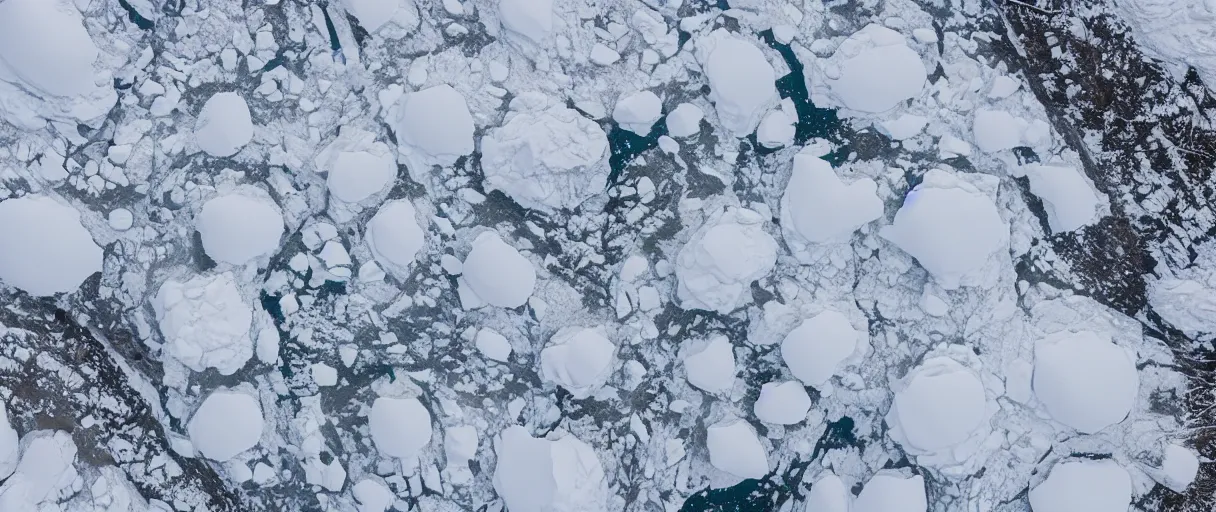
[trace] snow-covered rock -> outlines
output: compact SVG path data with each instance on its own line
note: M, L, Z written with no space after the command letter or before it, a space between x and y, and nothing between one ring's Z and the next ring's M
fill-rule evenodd
M212 392L203 402L191 417L187 428L192 444L197 452L208 458L219 461L227 461L257 445L262 437L264 422L261 406L255 396L241 391L220 389Z
M925 512L928 508L924 480L920 475L906 477L890 470L882 470L872 477L864 486L853 503L852 512Z
M560 431L548 439L532 437L524 427L510 426L502 432L496 445L497 461L493 478L494 489L511 512L606 512L609 499L607 480L602 465L593 448L572 435Z
M236 154L253 139L254 127L248 105L244 98L235 92L220 92L211 96L203 106L198 115L194 130L195 141L201 150L215 157L228 157Z
M482 328L476 333L474 341L475 345L482 355L492 360L503 362L507 362L512 352L512 346L505 336L492 329L486 328Z
M20 461L13 475L0 486L0 510L9 511L60 510L56 503L59 493L66 491L70 494L73 485L79 476L74 467L78 449L69 433L62 431L39 430L26 435Z
M800 153L794 156L793 170L781 200L781 219L787 242L793 245L804 245L808 243L824 243L847 240L851 234L862 226L883 216L883 203L877 194L877 184L870 178L861 178L845 184L826 161L807 153ZM790 240L790 234L795 235L796 240Z
M1132 482L1130 475L1119 463L1112 460L1096 460L1082 459L1057 463L1050 471L1046 479L1030 490L1029 499L1033 512L1126 512L1131 502Z
M458 281L460 285L460 296L462 304L466 309L476 308L485 305L508 308L518 307L526 303L536 286L537 276L533 264L513 247L504 242L495 232L487 231L478 235L472 244L472 248L462 265L462 274Z
M390 269L395 269L403 273L414 262L426 243L425 234L417 219L417 213L412 203L407 199L399 199L384 203L373 217L367 222L365 235L372 253L376 260Z
M0 281L36 296L46 296L74 291L91 275L102 270L102 250L94 241L90 233L81 223L81 217L77 210L50 197L39 195L29 195L18 198L0 201Z
M812 402L801 382L795 381L785 381L783 382L770 382L763 385L758 398L754 405L753 410L757 418L764 422L769 423L787 425L797 424L805 420Z
M1024 173L1028 177L1031 192L1041 199L1047 214L1049 227L1053 233L1072 231L1093 223L1099 218L1098 210L1100 203L1097 195L1085 178L1076 168L1068 166L1053 166L1033 164L1022 167L1019 171Z
M728 337L721 335L716 335L706 340L695 340L691 343L683 360L687 379L690 384L708 393L714 394L729 391L733 386L736 375L736 364L733 347Z
M1162 483L1172 490L1181 493L1193 483L1198 473L1200 462L1195 452L1179 445L1170 443L1166 445L1162 459L1161 468ZM0 476L3 476L3 467L0 465ZM4 427L0 423L0 428Z
M1138 394L1140 381L1134 358L1127 350L1113 343L1107 334L1100 335L1090 331L1077 332L1064 332L1052 334L1036 342L1033 379L1034 394L1054 419L1083 433L1094 433L1124 420L1134 405Z
M670 136L679 138L692 136L700 132L700 124L704 117L704 114L700 108L695 105L688 103L682 103L669 112L665 120L668 130Z
M410 162L411 175L416 179L426 175L432 165L450 166L459 158L474 151L474 123L464 96L446 83L415 92L407 94L396 111L394 130L398 138L398 149Z
M853 496L842 480L832 472L828 471L814 482L806 496L804 512L849 512Z
M553 0L498 0L498 15L503 26L508 30L522 36L535 43L541 43L553 31Z
M376 448L383 456L401 458L412 458L417 456L421 450L430 443L432 436L432 424L430 412L426 408L417 398L402 398L380 397L373 402L368 418L369 432Z
M936 356L925 360L892 386L895 397L886 417L890 436L903 447L905 452L917 456L917 463L923 466L939 467L949 474L966 473L966 470L956 470L952 467L962 464L973 455L991 429L989 423L997 406L987 398L985 388L978 374L948 356Z
M1009 229L990 197L970 183L946 171L935 169L925 173L922 183L908 193L892 224L883 228L879 234L916 259L935 279L939 285L948 290L959 288L963 280L983 269L1009 241Z
M545 211L574 208L590 197L604 191L609 170L607 163L609 147L607 137L599 125L564 105L550 104L550 99L531 93L515 98L511 104L512 111L503 125L490 131L482 139L482 167L485 174L486 191L500 190L524 207Z
M646 89L622 96L617 102L613 112L613 119L619 124L622 129L628 130L644 137L649 135L652 127L662 116L662 103L658 96Z
M18 463L19 448L18 443L19 441L17 433L12 426L8 417L7 407L3 401L0 401L0 482L13 473Z
M781 345L781 356L791 373L804 384L821 389L836 372L844 361L856 352L861 334L844 314L833 310L826 310L802 322L785 336Z
M676 259L676 274L678 279L677 296L683 309L698 309L728 313L751 301L750 289L751 283L769 274L776 263L777 243L763 228L765 217L752 210L730 207L711 216L681 249Z
M195 229L199 232L205 252L215 261L235 265L242 265L271 254L278 250L285 228L283 216L276 204L261 191L253 192L238 192L217 196L207 201L195 218Z
M171 279L162 284L152 303L164 342L164 351L193 371L200 372L213 367L224 375L231 375L245 365L253 353L253 344L250 333L253 317L251 306L243 299L232 273L222 273L209 276L197 276L184 281Z
M768 453L752 426L740 418L727 418L708 427L706 442L711 464L717 469L740 478L761 478L769 472Z
M596 328L564 327L551 337L548 346L540 352L541 374L545 380L555 383L568 391L577 399L585 398L605 382L611 369L616 346Z
M833 93L846 108L867 113L879 113L893 109L901 103L920 94L926 82L927 75L925 67L918 54L908 47L904 36L888 28L875 24L869 24L853 34L841 44L836 53L828 62L831 69L825 70L826 82ZM807 80L812 79L812 75L808 73Z
M346 203L358 203L380 192L392 184L397 175L397 164L392 151L386 144L376 141L373 133L356 128L343 128L339 136L315 158L316 169L327 173L327 186L332 196Z
M724 29L718 29L696 41L696 55L704 70L709 82L710 90L709 96L715 107L719 121L729 134L738 137L743 137L755 130L763 114L778 103L779 99L775 85L775 71L759 47L752 42Z

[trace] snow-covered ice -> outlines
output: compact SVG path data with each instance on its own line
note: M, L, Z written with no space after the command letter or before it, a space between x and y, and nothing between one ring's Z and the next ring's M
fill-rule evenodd
M1161 466L1163 477L1163 484L1176 492L1184 492L1194 481L1198 473L1200 462L1195 452L1187 448L1172 443L1166 445ZM0 468L0 475L4 474L2 468Z
M264 425L263 413L257 398L246 392L234 390L215 390L207 397L191 417L187 429L192 443L196 451L208 458L219 461L227 461L257 445L262 437Z
M376 33L390 24L398 26L403 29L411 29L419 23L419 14L413 0L342 0L345 9L358 20L361 27L371 33Z
M331 194L339 200L349 203L358 203L380 192L392 184L397 174L397 164L392 151L385 143L375 141L375 134L356 128L344 128L337 138L326 147L315 159L317 169L327 173L327 185Z
M1209 1L1145 0L1116 0L1114 4L1116 11L1129 25L1135 38L1149 56L1164 60L1177 75L1184 75L1188 68L1194 68L1209 90L1216 90L1216 5Z
M681 307L685 309L700 309L727 313L750 302L750 289L751 283L769 274L776 262L777 244L773 237L764 230L765 218L757 212L742 208L731 207L713 214L680 251L676 260L677 292Z
M792 174L781 200L781 217L783 227L792 226L792 232L803 240L792 241L796 244L833 242L845 239L860 227L883 216L883 203L876 194L877 184L870 178L860 178L845 185L827 161L807 153L795 154Z
M982 380L975 372L948 356L936 356L926 360L893 385L894 399L886 417L890 434L909 454L918 455L917 463L928 466L952 466L962 463L975 452L978 445L991 429L987 423L997 407L988 400Z
M715 468L740 478L761 478L769 472L768 451L761 442L752 426L741 418L726 418L708 427L706 440L710 462Z
M493 478L493 487L511 512L603 512L607 510L609 491L603 467L594 449L574 436L560 431L547 438L533 438L524 427L510 426L501 433L495 445L497 460Z
M14 473L0 487L0 510L10 511L59 509L55 504L59 493L66 491L70 493L79 476L74 466L78 452L78 448L69 433L58 430L39 430L25 435L21 457Z
M1053 233L1072 231L1093 223L1098 219L1100 202L1095 192L1085 178L1075 167L1031 164L1020 169L1028 178L1031 192L1042 200L1048 217L1049 226Z
M853 496L840 478L833 472L827 471L818 478L812 485L806 496L804 512L849 512Z
M1025 127L1025 122L1002 110L980 109L976 111L973 123L973 135L976 146L984 152L993 153L1014 148L1023 144L1023 131Z
M1139 391L1140 381L1134 358L1128 350L1113 343L1108 335L1083 331L1056 333L1035 342L1033 385L1034 393L1054 419L1083 433L1094 433L1125 419L1135 403Z
M373 402L368 418L368 426L372 440L377 450L385 456L400 458L412 458L417 456L421 450L431 442L432 434L432 420L429 410L416 398L379 397Z
M1148 298L1155 312L1177 329L1190 334L1205 333L1216 333L1216 289L1204 281L1174 277L1166 277L1150 284Z
M205 203L195 219L195 229L199 232L203 247L208 256L216 261L236 265L243 265L273 253L279 248L280 240L285 231L284 219L277 205L268 197L261 197L262 193L246 192L235 192L214 197Z
M416 177L424 176L431 165L450 165L463 156L472 153L474 146L474 123L464 96L450 85L444 84L407 94L402 100L395 119L394 130L398 137L399 149L411 161L411 174Z
M102 250L95 242L88 230L82 225L80 212L46 195L28 195L0 202L0 281L36 296L46 296L74 291L90 276L102 270Z
M1128 510L1132 496L1132 480L1127 471L1116 461L1080 459L1057 463L1051 468L1048 477L1029 491L1029 501L1034 512L1075 512L1083 510L1089 512L1124 512Z
M507 362L512 352L512 346L505 336L492 329L486 328L482 328L476 333L474 341L477 349L486 357L492 360L503 362Z
M714 104L719 121L729 134L738 137L743 137L755 130L763 114L779 101L775 85L776 74L773 68L756 44L724 29L719 29L696 41L696 52L708 78L710 89L710 99Z
M804 384L821 389L837 371L842 363L856 352L861 334L852 324L847 316L835 310L827 310L803 321L786 335L781 344L781 356L791 373Z
M545 380L553 382L570 392L576 399L585 398L604 382L612 366L615 345L597 328L567 327L560 330L550 338L549 344L540 353L541 372Z
M917 475L906 477L890 470L881 470L867 481L853 503L852 512L925 512L928 506L923 476Z
M812 403L810 398L802 384L798 381L786 381L782 382L768 382L761 387L760 394L754 405L753 410L757 418L767 423L787 425L797 424L805 420Z
M170 279L162 284L152 303L165 345L164 350L175 359L192 370L200 372L214 367L223 375L231 375L244 366L253 354L253 344L250 333L253 320L252 308L241 295L234 277L230 272L206 276L198 276L183 280Z
M417 219L417 211L408 199L399 199L384 203L373 217L366 224L366 239L376 260L392 269L399 269L402 273L413 263L426 244L425 234Z
M201 150L215 157L228 157L234 155L251 142L254 134L254 127L247 102L240 94L233 92L221 92L213 95L208 99L199 112L194 129L195 142Z
M0 481L8 477L16 468L18 461L18 436L11 424L8 416L7 407L3 401L0 401Z
M668 130L670 136L679 138L692 136L700 132L700 124L704 117L703 111L695 105L688 103L682 103L670 111L665 119Z
M852 35L841 44L830 64L833 69L825 70L826 82L842 104L850 109L867 113L877 113L891 110L904 101L918 95L925 85L927 73L919 55L907 46L906 38L897 32L877 24L869 24Z
M721 393L729 391L733 386L737 371L733 345L725 335L716 335L708 339L695 340L690 343L683 361L687 379L690 384L708 393Z
M484 305L508 308L514 308L523 305L533 293L537 282L537 275L534 265L513 247L504 242L498 234L491 231L486 231L478 235L472 244L472 248L462 265L463 273L459 279L461 303L467 308L475 308Z
M644 137L649 135L652 127L661 117L662 104L660 98L649 90L643 90L622 96L617 102L613 112L613 119L623 128Z
M533 42L538 43L543 42L553 29L553 0L498 0L498 12L499 18L505 28L522 36Z

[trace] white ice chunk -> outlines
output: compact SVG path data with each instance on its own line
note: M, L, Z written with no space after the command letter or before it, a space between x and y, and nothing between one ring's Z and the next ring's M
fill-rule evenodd
M311 365L310 369L311 375L316 385L324 387L337 385L338 379L338 374L335 368L322 362L318 362Z
M373 403L368 419L370 435L378 451L384 456L400 458L411 458L417 456L421 450L430 443L432 436L432 426L430 413L417 398L401 398L379 397Z
M462 295L462 302L468 307L476 307L482 303L497 307L514 308L524 305L535 289L537 278L533 264L513 247L504 242L495 232L487 231L478 235L472 244L472 249L463 263L463 273L458 280L472 295L469 302Z
M852 495L841 479L829 470L815 482L807 494L804 512L849 512Z
M822 388L836 372L842 363L856 351L860 334L845 315L833 310L828 310L805 320L786 335L781 346L781 357L794 376L808 386Z
M1192 67L1210 91L1216 91L1216 7L1211 1L1131 0L1118 0L1113 3L1114 10L1130 27L1138 48L1150 57L1164 60L1180 83Z
M0 489L0 510L9 511L62 510L55 503L59 495L65 491L71 494L71 488L78 478L74 465L78 449L69 433L62 431L40 430L27 434L23 441L25 445L16 470Z
M505 336L492 329L486 328L482 328L477 333L474 341L477 348L484 356L492 360L503 362L507 362L512 352L512 346Z
M462 462L470 460L475 457L478 446L478 435L476 427L469 425L453 426L445 429L445 452L448 458L449 462L454 461Z
M1077 333L1065 332L1052 334L1036 343L1033 379L1033 389L1037 397L1054 419L1083 433L1095 433L1126 418L1135 403L1139 388L1139 376L1134 359L1127 350L1113 343L1107 334L1099 335L1089 330Z
M740 478L761 478L769 472L768 453L750 424L739 418L727 418L707 428L707 446L711 463L715 468Z
M541 43L553 30L553 0L499 0L498 5L499 18L505 28L511 31L521 35L535 43Z
M602 43L596 43L592 48L589 57L590 61L598 65L605 66L610 65L620 60L620 54Z
M346 11L355 17L363 29L370 33L375 33L390 23L409 30L417 26L420 21L418 11L412 0L343 0Z
M375 480L366 479L356 483L352 489L353 495L358 502L358 512L384 512L391 506L395 500L394 494L383 484Z
M227 461L257 445L262 435L264 422L261 407L256 397L244 392L222 389L213 392L206 398L190 419L187 429L194 448L205 457L219 461Z
M0 481L2 481L14 472L18 462L18 437L17 433L10 423L6 406L4 401L0 401Z
M623 128L644 137L649 135L652 127L662 115L662 103L658 96L646 89L622 96L617 102L613 112L613 119Z
M234 155L252 140L254 129L249 108L244 98L235 92L220 92L211 96L204 105L198 115L194 130L195 141L201 150L215 157L226 157Z
M367 223L366 230L366 237L373 254L378 261L386 266L404 271L416 259L419 252L424 248L426 243L425 234L417 219L417 212L408 199L400 199L385 203Z
M553 439L533 438L524 427L510 426L502 432L496 445L497 461L493 478L493 487L511 512L606 512L609 499L607 480L602 465L593 448L572 435L559 431Z
M767 423L790 425L799 423L805 420L812 403L810 398L800 381L769 382L763 385L758 398L754 405L753 411L757 418Z
M985 109L980 109L976 111L973 123L973 134L975 143L982 151L993 153L1013 148L1023 144L1022 133L1024 129L1024 122L1005 111Z
M343 128L338 137L320 153L316 159L317 169L327 173L327 186L331 194L339 200L349 203L357 203L381 191L392 184L397 174L397 163L391 150L386 144L375 141L375 134L356 128Z
M208 256L218 262L241 265L268 255L278 250L285 228L283 217L277 205L268 197L256 197L251 193L231 193L212 198L205 203L195 219L195 228L200 234L203 247Z
M1094 460L1084 459L1057 463L1051 470L1047 478L1029 491L1029 501L1034 512L1126 512L1131 502L1132 482L1129 474L1120 464L1112 460Z
M394 129L398 137L399 150L413 160L413 166L421 169L410 169L413 175L422 177L431 165L451 165L460 157L472 153L474 148L474 124L464 96L449 85L443 84L408 94L403 98L395 120Z
M542 377L547 381L553 382L570 392L577 399L586 398L606 380L610 372L616 347L597 328L564 327L551 337L549 345L541 351L540 356Z
M674 108L667 116L665 121L667 126L669 135L677 138L688 137L699 133L700 129L700 124L703 119L704 115L700 108L690 103L682 103Z
M1052 166L1033 164L1021 168L1028 178L1031 192L1042 199L1048 218L1048 223L1053 233L1072 231L1095 222L1098 218L1099 199L1084 177L1076 168L1067 166Z
M757 142L766 148L779 148L793 144L796 131L795 124L797 119L783 110L773 109L764 116L757 129Z
M927 73L919 55L907 46L905 38L896 32L876 24L870 24L853 34L842 44L841 48L865 47L853 55L839 51L833 57L840 69L838 77L828 77L826 81L835 96L848 108L867 113L877 113L891 110L904 101L917 96L926 84Z
M792 226L792 232L801 238L795 244L822 243L845 240L860 227L881 217L884 209L882 200L877 196L877 184L870 178L859 178L845 185L827 161L806 153L800 153L794 156L793 170L781 200L781 216L783 226Z
M1181 493L1194 482L1198 472L1200 462L1195 452L1184 447L1174 444L1168 444L1165 448L1161 467L1165 485L1176 492ZM0 467L0 478L3 474L2 465ZM4 450L0 449L0 454Z
M910 454L922 456L917 462L923 465L947 466L962 463L974 450L991 429L983 424L990 419L994 408L990 408L982 382L977 374L949 357L939 356L927 359L892 386L895 396L886 417L890 436Z
M1017 80L1006 75L999 75L993 79L991 86L987 95L989 99L1002 99L1011 95L1020 88L1020 84Z
M45 296L74 291L90 276L102 270L102 250L94 241L88 230L82 225L79 212L74 208L43 195L28 195L19 198L0 201L0 281L36 296Z
M720 122L730 135L743 137L755 130L762 114L780 101L775 86L775 71L761 50L753 43L724 29L718 29L708 35L697 40L697 58L701 63L708 78L710 89L710 99L714 104Z
M1001 217L991 198L972 185L945 171L934 169L925 174L923 182L908 193L892 225L883 228L879 234L916 259L935 278L939 285L948 290L959 288L961 279L985 266L997 252L1007 245L1009 238L1009 228Z
M777 243L763 228L766 217L752 210L731 207L711 216L681 249L677 257L676 270L678 281L677 294L682 308L715 311L726 314L751 301L750 284L769 274L776 263Z
M687 379L690 384L708 393L722 393L730 390L733 386L736 375L736 363L732 343L725 335L716 335L707 340L696 340L691 343L687 355L683 358Z
M70 97L85 94L94 88L94 64L99 55L98 49L86 30L80 13L71 3L57 0L9 0L0 4L0 60L11 71L30 85L55 96Z
M1189 334L1206 333L1216 333L1216 290L1199 281L1172 277L1166 277L1154 283L1149 290L1149 299L1155 312L1176 328Z
M883 121L877 124L878 130L893 140L905 140L920 134L929 121L926 117L912 114L904 114L895 119Z
M197 276L185 281L171 279L162 284L152 303L165 344L165 351L193 371L201 372L208 368L216 368L222 375L231 375L245 365L253 353L253 344L250 335L253 313L250 305L244 301L231 272L207 276Z
M853 504L852 512L925 512L927 508L927 500L923 478L919 475L908 477L884 469L871 478L865 485Z
M131 211L125 208L117 208L110 211L107 217L107 221L111 228L120 231L124 231L131 228L134 222L134 217Z

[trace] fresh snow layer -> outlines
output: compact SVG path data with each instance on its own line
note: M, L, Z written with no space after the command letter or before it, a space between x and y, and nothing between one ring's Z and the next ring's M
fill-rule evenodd
M912 256L947 290L958 288L965 277L985 266L1009 242L1009 229L991 198L969 183L946 171L935 169L925 173L922 183L908 193L892 225L882 228L881 235Z
M767 451L750 424L740 418L727 418L707 428L707 446L711 463L715 468L740 478L761 478L769 472L768 457Z
M464 96L449 85L444 84L406 94L398 111L394 129L398 137L399 147L403 153L410 156L414 167L428 167L432 165L451 165L460 157L472 153L474 146L474 124ZM414 176L421 176L426 169L411 169Z
M852 495L841 479L829 470L814 482L806 496L804 512L849 512Z
M703 111L695 105L688 103L682 103L669 112L665 120L668 130L668 135L679 138L688 137L699 133L700 129L700 124L704 117Z
M1020 168L1028 178L1031 192L1042 200L1047 214L1049 227L1053 233L1072 231L1093 223L1098 219L1100 202L1097 195L1080 172L1074 167L1031 164Z
M493 478L494 489L503 500L509 512L606 512L609 499L608 482L601 463L593 448L572 435L560 431L551 439L533 438L524 427L510 426L502 432L496 446L497 461Z
M765 217L749 209L731 207L712 216L681 249L676 260L677 294L682 308L715 311L726 314L750 302L751 298L750 289L751 283L769 274L775 266L778 246L774 238L763 229Z
M661 117L662 104L660 99L651 91L644 90L623 96L618 100L613 112L613 119L623 128L644 137L649 135L652 127Z
M376 141L373 133L355 128L344 128L338 137L316 157L316 169L327 173L327 187L332 195L343 202L358 203L380 192L392 184L397 174L397 164L392 151L386 144Z
M430 413L417 398L401 398L379 397L373 403L368 419L370 435L377 450L384 456L400 458L412 458L417 456L421 450L430 443L432 436L432 421Z
M250 305L244 301L231 272L207 276L197 276L184 281L170 279L163 284L152 302L164 341L164 351L193 371L200 372L208 368L216 368L222 375L231 375L246 364L253 353L253 343L250 336L253 313Z
M763 114L777 103L779 99L775 85L775 71L761 50L754 43L724 29L718 29L697 41L697 58L701 63L708 78L710 89L709 97L714 104L719 121L728 133L736 137L743 137L755 130Z
M577 399L586 398L606 380L611 369L616 346L602 334L599 329L591 328L567 327L560 330L550 338L549 345L540 352L541 372L544 379L555 383L568 391Z
M190 419L187 429L194 448L205 457L219 461L227 461L257 445L262 435L264 423L261 407L256 397L244 392L228 390L216 390L208 396Z
M891 407L886 417L891 437L901 444L907 452L918 455L949 453L981 431L983 422L990 416L984 387L978 375L949 357L939 356L925 360L894 386L895 396ZM951 463L962 461L947 460Z
M852 512L925 512L927 508L927 500L924 481L920 475L905 477L887 470L883 470L871 478L864 486L853 503Z
M1189 67L1193 67L1209 90L1216 90L1216 3L1208 1L1142 0L1115 0L1115 5L1119 14L1129 25L1139 47L1152 57L1164 60L1171 64L1177 76L1182 77Z
M1095 460L1084 459L1058 463L1053 467L1045 480L1030 490L1029 499L1033 512L1126 512L1131 502L1132 492L1132 480L1127 471L1118 463L1112 460Z
M845 315L833 310L827 310L805 320L787 334L781 343L781 356L791 373L804 384L821 389L836 372L842 363L856 351L860 334Z
M1095 433L1126 418L1135 403L1138 394L1140 382L1134 359L1127 350L1113 343L1108 335L1100 335L1090 331L1076 333L1066 332L1053 334L1035 343L1033 383L1034 393L1054 419L1083 433Z
M100 53L84 26L80 12L69 2L58 0L8 0L0 3L0 61L27 84L55 96L70 97L86 94L95 88L94 65Z
M1167 444L1165 448L1161 467L1163 479L1163 484L1176 492L1182 493L1196 479L1200 462L1195 452L1184 447L1174 444ZM0 478L3 474L3 467L0 465ZM0 438L4 434L0 432ZM0 454L0 460L4 457ZM0 423L0 428L4 427ZM0 453L4 452L0 448Z
M573 110L561 105L553 105L546 108L530 109L515 113L501 126L491 130L482 138L482 167L485 174L485 187L487 191L500 190L525 208L547 211L574 208L590 197L604 191L609 170L607 163L609 149L607 137L599 125ZM512 101L513 111L520 105L527 106L528 102L545 102L549 100L527 95Z
M919 55L907 46L905 38L899 33L876 24L870 24L852 35L842 43L832 59L832 64L838 68L827 72L827 83L836 97L849 109L869 113L877 113L891 110L902 102L918 95L925 85L927 74Z
M79 476L74 467L78 449L69 433L62 431L39 430L28 434L24 440L25 445L19 462L13 475L0 486L0 510L11 511L62 510L55 504L61 492L71 493L73 485Z
M215 261L235 265L242 265L271 254L278 250L285 228L283 217L278 207L267 197L256 197L251 193L231 193L212 198L205 203L195 219L195 229L199 232L205 252Z
M461 300L465 308L474 308L486 305L498 307L511 308L522 306L532 294L536 286L537 278L533 264L513 247L504 242L495 232L487 231L478 235L472 244L472 248L462 265L463 273L459 280L461 287Z
M553 29L553 0L498 0L498 10L499 18L505 28L526 38L535 43L541 43Z
M43 195L28 195L19 198L0 201L0 281L36 296L44 296L75 291L88 277L102 270L103 251L94 241L88 230L82 225L79 212L74 208Z
M235 92L221 92L211 96L203 106L197 118L194 130L195 141L201 150L215 157L228 157L234 155L252 140L254 129L249 108L244 98Z
M366 238L376 260L392 268L404 270L413 262L426 243L424 230L418 225L416 209L408 199L400 199L384 203L377 212L366 224Z
M793 231L808 243L821 243L844 240L860 227L883 216L883 201L877 196L877 184L869 178L862 178L845 185L827 161L806 153L795 154L792 173L781 201L782 225L793 226Z
M709 339L693 341L683 361L688 382L693 386L711 394L727 392L732 388L737 372L733 346L728 337L721 335L716 335Z
M18 454L19 442L17 433L12 426L8 417L7 407L4 401L0 399L0 481L6 478L13 473L18 463Z
M797 424L805 420L812 403L811 399L802 384L797 381L786 381L784 382L771 382L763 385L758 398L754 405L753 411L757 418L766 423L789 425Z

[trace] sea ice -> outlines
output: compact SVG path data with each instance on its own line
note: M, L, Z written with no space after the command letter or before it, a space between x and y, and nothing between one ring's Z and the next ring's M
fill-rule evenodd
M1029 499L1033 512L1126 512L1131 502L1132 482L1128 472L1118 463L1112 460L1098 460L1083 459L1057 463L1052 468L1046 479L1030 490Z
M766 382L761 388L760 394L754 405L753 410L757 418L766 423L789 425L797 424L805 420L812 403L801 381Z
M954 466L962 463L973 454L990 429L985 422L990 420L996 406L990 406L983 383L975 372L948 356L935 356L924 361L892 386L895 397L885 419L890 427L889 435L910 454L918 456L917 463L927 466Z
M258 191L249 193L239 192L217 196L207 201L195 219L195 229L199 232L205 252L215 261L235 265L242 265L270 254L278 250L285 228L283 217L279 209L269 197L259 197L262 193Z
M508 339L493 329L485 328L481 328L477 333L474 341L477 348L483 355L489 359L501 362L507 362L512 352L512 347Z
M683 360L687 379L690 384L708 393L722 393L730 390L733 386L736 375L736 363L732 343L725 335L716 335L707 340L695 340L690 343L688 351Z
M652 127L662 116L662 103L658 96L646 89L622 96L617 102L613 112L613 119L623 128L644 137L649 135Z
M194 448L205 457L219 461L227 461L257 445L262 435L264 422L261 407L256 397L244 392L232 390L218 390L211 393L203 402L190 419L187 429Z
M386 144L376 141L373 133L357 128L343 128L339 136L315 158L316 168L327 173L327 187L332 195L343 202L358 203L380 192L393 183L397 175L397 163L391 150Z
M449 85L443 84L407 94L402 100L396 112L394 131L397 135L400 152L409 159L411 175L417 179L427 173L432 165L450 166L459 158L474 151L474 123L464 96Z
M1182 493L1193 483L1198 473L1200 462L1195 452L1191 450L1176 444L1167 444L1164 451L1161 468L1164 479L1163 484L1176 492ZM3 475L3 469L0 465L0 475ZM0 423L0 429L4 425ZM0 454L4 450L0 449Z
M370 435L378 451L385 456L400 458L411 458L417 456L420 451L430 443L432 436L432 426L430 413L417 398L401 398L379 397L373 403L368 419Z
M919 55L907 46L905 37L892 30L877 24L869 24L846 39L829 62L838 67L837 77L829 74L826 81L835 96L849 109L869 113L885 112L894 108L902 102L918 95L925 85L927 74Z
M8 415L7 408L4 401L0 401L0 481L2 481L10 475L16 468L18 461L18 435L11 425Z
M681 307L685 309L698 309L728 313L751 301L750 289L751 283L769 274L776 263L777 243L763 228L765 218L757 212L742 208L730 207L711 216L679 252L676 262L677 292Z
M502 432L496 445L497 461L493 478L493 487L511 512L606 512L609 499L607 480L602 465L593 448L572 435L560 431L551 435L550 439L532 437L524 427L510 426Z
M535 43L541 43L553 30L553 0L498 0L498 7L499 18L505 28L522 36Z
M426 243L425 234L417 219L417 213L412 203L407 199L399 199L384 203L373 217L366 224L366 238L376 260L388 267L403 272L415 261L419 252L424 248Z
M512 308L522 306L532 294L536 286L537 276L533 264L513 247L504 242L495 232L487 231L478 235L472 244L472 249L463 263L463 273L459 279L461 301L466 309L489 305L497 307Z
M253 313L250 305L245 302L231 273L221 273L208 276L197 276L184 281L171 279L162 284L152 303L165 344L165 351L193 371L200 372L215 367L222 375L231 375L245 365L254 352L250 335Z
M1028 177L1031 192L1042 200L1047 214L1049 227L1053 233L1072 231L1093 223L1098 219L1099 201L1097 195L1080 172L1075 167L1032 164L1019 169Z
M808 153L800 153L794 156L793 170L781 200L782 226L793 226L793 231L803 240L795 240L794 244L823 243L845 240L856 230L883 215L883 203L876 193L877 184L869 178L859 178L845 185L829 163Z
M1014 148L1023 144L1023 131L1026 127L1025 122L1004 111L985 109L980 109L976 111L973 123L973 135L976 146L984 152L993 153Z
M103 252L83 225L78 210L47 196L29 195L18 198L0 201L0 280L35 296L46 296L74 291L90 276L102 270Z
M831 471L827 471L814 482L806 496L804 512L849 512L853 496L840 478Z
M927 508L927 500L924 481L921 475L906 477L890 470L882 470L871 478L864 486L853 503L852 512L925 512Z
M667 126L669 135L677 138L688 137L699 133L700 129L700 124L703 119L704 115L700 108L690 103L682 103L674 108L667 116L665 121Z
M194 130L195 140L200 149L214 157L228 157L234 155L252 140L254 129L249 108L244 98L235 92L220 92L211 96L204 105L198 115Z
M755 130L762 115L779 101L775 83L775 71L761 50L754 43L723 29L719 29L697 40L696 54L706 73L710 88L710 99L714 104L720 122L730 135L743 137Z
M1033 379L1034 393L1054 419L1083 433L1090 434L1122 421L1127 417L1137 398L1140 382L1134 359L1127 350L1113 343L1108 335L1100 335L1090 331L1077 332L1064 332L1052 334L1036 343Z
M577 327L564 327L552 336L548 345L540 352L541 373L544 379L555 383L568 391L577 399L585 398L602 385L610 372L616 346L597 329Z
M781 345L781 356L791 373L804 384L821 389L836 372L844 361L854 354L857 348L860 334L845 315L833 310L826 310L802 322L785 336Z
M761 478L769 472L768 454L752 426L740 418L727 418L708 427L706 441L711 464L717 469L741 478Z

